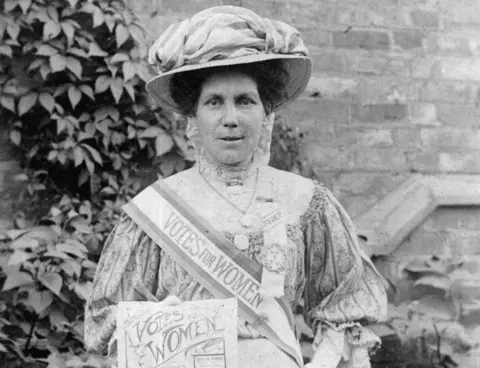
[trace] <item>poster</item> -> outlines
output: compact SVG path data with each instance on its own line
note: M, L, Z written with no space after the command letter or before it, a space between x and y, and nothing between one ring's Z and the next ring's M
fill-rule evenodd
M187 302L174 306L163 306L159 303L151 302L120 302L118 306L117 324L118 332L118 368L237 368L237 302L235 298L218 300L216 299Z

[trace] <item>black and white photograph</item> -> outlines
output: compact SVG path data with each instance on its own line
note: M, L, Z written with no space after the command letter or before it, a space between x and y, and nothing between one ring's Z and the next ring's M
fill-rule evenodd
M0 368L480 368L480 0L0 0Z

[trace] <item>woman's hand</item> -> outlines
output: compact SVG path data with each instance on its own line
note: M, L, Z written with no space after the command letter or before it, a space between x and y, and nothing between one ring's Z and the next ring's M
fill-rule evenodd
M182 302L178 297L173 295L168 295L163 301L159 302L159 305L162 306L173 306L181 304Z

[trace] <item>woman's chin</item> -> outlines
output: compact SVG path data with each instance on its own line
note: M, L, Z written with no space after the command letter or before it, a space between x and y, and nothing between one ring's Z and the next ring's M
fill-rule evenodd
M233 152L229 152L223 152L214 156L216 163L223 166L233 166L231 167L243 166L252 160L252 155L237 151Z

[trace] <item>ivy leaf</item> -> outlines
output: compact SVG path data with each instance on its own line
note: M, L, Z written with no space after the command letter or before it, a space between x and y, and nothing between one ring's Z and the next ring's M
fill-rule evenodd
M89 234L92 232L91 227L90 227L88 222L87 221L83 216L79 215L74 218L70 221L70 225L80 232L80 233ZM90 171L87 164L87 170L88 168L92 175L93 171L94 170ZM90 161L86 156L86 162ZM92 164L93 166L93 161Z
M91 42L89 46L88 56L94 56L103 57L108 56L108 53L102 50L96 43L92 42Z
M8 265L17 265L22 263L32 258L35 258L36 256L35 254L26 252L21 250L16 250L9 258Z
M78 146L76 146L73 151L74 159L74 163L75 167L78 167L84 161L85 155L83 151L83 149Z
M10 139L14 144L18 146L20 144L21 140L21 133L17 130L12 130L10 133Z
M117 47L121 47L128 39L129 37L129 33L127 28L122 24L118 24L115 30L116 41Z
M82 143L81 146L88 150L95 162L96 162L101 165L103 164L103 162L99 152L90 146L86 144Z
M88 85L82 85L79 87L83 94L87 95L91 100L95 100L94 93L93 94L93 89Z
M94 174L95 168L95 166L92 160L87 156L85 158L85 164L90 175L90 176Z
M66 239L65 242L74 246L83 252L88 253L88 249L84 244L77 240L70 238L72 239ZM85 212L86 211L81 211L82 214L88 214L83 212ZM90 217L91 219L91 215L90 213Z
M67 68L67 63L65 58L62 56L58 54L50 56L49 62L50 60L50 66L53 73L65 70L66 66Z
M48 20L44 25L43 34L43 40L46 41L50 40L56 37L60 34L61 30L61 25L56 22L52 20Z
M0 104L7 109L15 113L15 102L13 97L11 96L1 96L0 99Z
M47 44L43 44L37 51L36 54L39 55L46 56L50 56L54 55L58 53L58 50L52 46Z
M48 111L51 113L53 111L55 104L55 100L51 94L46 92L41 92L39 98L40 104Z
M82 49L74 47L70 48L69 48L66 52L74 55L80 57L87 59L88 59L88 56L86 52Z
M93 14L93 27L97 27L103 24L105 21L103 13L98 7L95 7Z
M4 55L9 57L12 58L12 48L10 46L6 45L2 45L1 47L0 45L0 55Z
M122 68L124 79L126 81L130 80L132 78L136 75L136 65L130 61L126 61L125 63L124 61Z
M38 277L39 281L56 295L59 295L63 284L63 280L62 277L57 273L52 272L44 274L43 274Z
M66 65L69 70L74 73L77 78L80 79L82 78L82 66L80 62L80 61L73 57L67 56L66 59Z
M124 87L129 95L133 102L135 102L136 99L134 87L131 83L126 83L124 86Z
M23 13L26 14L26 13L30 7L32 2L32 0L19 0L19 4L21 8Z
M3 286L2 291L7 291L18 287L35 283L33 277L29 274L24 272L18 271L13 271L15 272L10 272L7 274L7 278Z
M34 106L37 101L38 95L36 92L31 92L27 94L23 96L22 96L19 102L19 116L21 116L28 112Z
M73 43L75 30L73 26L69 23L65 22L61 22L61 27L67 39L67 44L69 48Z
M98 77L95 82L95 93L101 93L105 91L106 91L110 84L110 78L104 75L102 75Z
M37 314L41 314L43 312L51 305L54 300L54 298L51 292L47 290L43 291L35 290L31 290L28 297L27 301L30 306L34 309Z
M163 129L162 128L154 126L151 126L144 130L140 135L141 138L149 138L156 137L167 133Z
M23 236L15 240L10 244L9 248L17 250L21 249L32 248L36 248L40 245L39 244L38 240L26 235Z
M17 1L13 0L6 0L4 4L4 8L5 12L9 12L15 9L15 8L18 4Z
M71 254L83 259L87 258L86 254L84 253L74 246L70 244L65 243L61 243L56 245L56 247L57 251L69 254ZM81 216L80 216L85 221L79 226L84 226L85 231L88 233L92 232L91 231L87 224L85 219ZM77 226L81 223L79 222L78 221Z
M162 134L156 138L155 142L156 156L161 156L168 152L174 147L174 143L172 137L166 134Z
M81 265L75 261L69 261L68 262L64 262L61 266L64 271L70 276L74 276L75 275L78 279L81 275Z
M97 264L87 259L86 259L82 261L82 267L89 269L94 270L97 268Z
M176 162L174 159L170 158L166 159L164 159L160 165L160 167L161 171L164 176L170 176L174 171Z
M116 102L117 103L118 103L122 95L123 91L123 80L120 78L110 79L110 90Z
M31 71L37 69L42 65L44 64L44 60L40 58L38 58L35 60L29 65L28 70Z
M75 109L81 99L82 94L81 91L74 86L70 86L70 87L68 90L68 97L70 101L73 108Z
M40 73L44 81L45 80L46 80L48 75L51 73L51 67L49 65L43 64L40 69Z
M137 75L145 82L146 82L151 79L153 75L145 65L139 65L137 68Z
M9 23L6 28L6 30L8 34L12 40L16 41L20 32L20 28L18 24L14 23Z
M78 2L78 0L68 0L68 4L69 3L71 8L75 8Z
M51 20L52 20L56 23L59 24L59 15L56 7L50 6L47 9L48 16L49 16Z
M127 61L129 60L129 56L126 53L120 52L118 53L117 53L112 57L110 61L111 63L115 63Z
M7 236L11 239L16 239L25 234L29 231L28 230L20 229L13 229L7 231Z
M74 290L82 299L87 300L90 296L92 292L93 286L92 287L92 282L89 282L83 283L78 282L74 284Z

